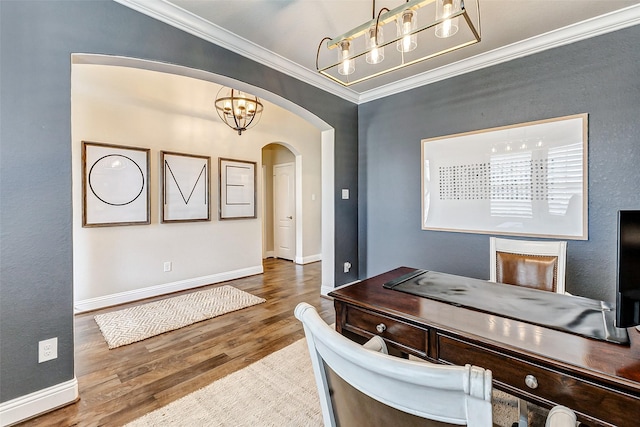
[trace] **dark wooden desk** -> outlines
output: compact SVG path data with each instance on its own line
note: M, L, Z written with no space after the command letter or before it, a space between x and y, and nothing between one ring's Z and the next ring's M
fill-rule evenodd
M581 422L593 425L640 426L640 332L629 327L630 346L608 343L452 305L384 288L384 283L414 270L405 266L383 274L331 292L336 310L336 329L344 335L356 340L365 340L374 335L381 335L392 348L435 362L462 365L468 363L492 370L495 387L548 408L559 403L575 410ZM525 377L534 376L538 387L532 388L525 383Z

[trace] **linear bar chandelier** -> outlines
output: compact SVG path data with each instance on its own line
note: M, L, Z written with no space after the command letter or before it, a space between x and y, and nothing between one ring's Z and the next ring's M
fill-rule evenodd
M375 0L373 0L373 19L335 38L326 37L320 42L316 58L317 71L328 78L344 86L349 86L462 48L480 42L480 25L479 0L475 1L475 9L477 28L471 18L463 0L408 0L404 4L393 9L381 8L376 17L375 8ZM338 55L331 60L325 59L330 55L321 53L325 51L336 50ZM319 66L321 55L329 65ZM384 34L394 34L387 42L384 38ZM326 40L326 49L321 48Z

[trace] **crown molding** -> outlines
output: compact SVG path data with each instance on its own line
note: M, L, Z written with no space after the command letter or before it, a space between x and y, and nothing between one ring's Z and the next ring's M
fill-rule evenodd
M207 41L290 76L344 99L357 104L359 100L359 94L354 90L340 86L323 77L318 73L312 71L231 32L164 0L113 0L118 3Z
M625 28L635 25L640 24L640 4L639 4L593 18L556 30L518 42L460 61L361 93L359 100L360 104L426 85L488 67L540 52Z
M631 6L512 44L454 63L360 93L336 84L318 74L258 45L236 35L164 0L114 0L121 4L160 21L274 69L353 103L360 104L402 92L526 56L632 26L640 23L640 4Z

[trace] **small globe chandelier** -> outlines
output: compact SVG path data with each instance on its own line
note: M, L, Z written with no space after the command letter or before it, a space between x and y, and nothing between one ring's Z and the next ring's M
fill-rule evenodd
M244 131L256 125L260 118L263 110L263 106L258 97L231 88L223 87L217 94L215 102L215 107L219 116L228 126L237 131L239 136Z

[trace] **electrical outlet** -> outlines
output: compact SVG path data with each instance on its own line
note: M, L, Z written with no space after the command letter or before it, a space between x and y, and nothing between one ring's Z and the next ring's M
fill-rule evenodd
M172 263L170 262L164 262L164 272L170 272L172 269Z
M39 348L38 357L38 363L41 363L58 358L58 341L57 337L55 337L50 339L39 341L38 350Z
M350 262L345 262L343 266L344 273L348 273L350 270L350 269L352 266Z

